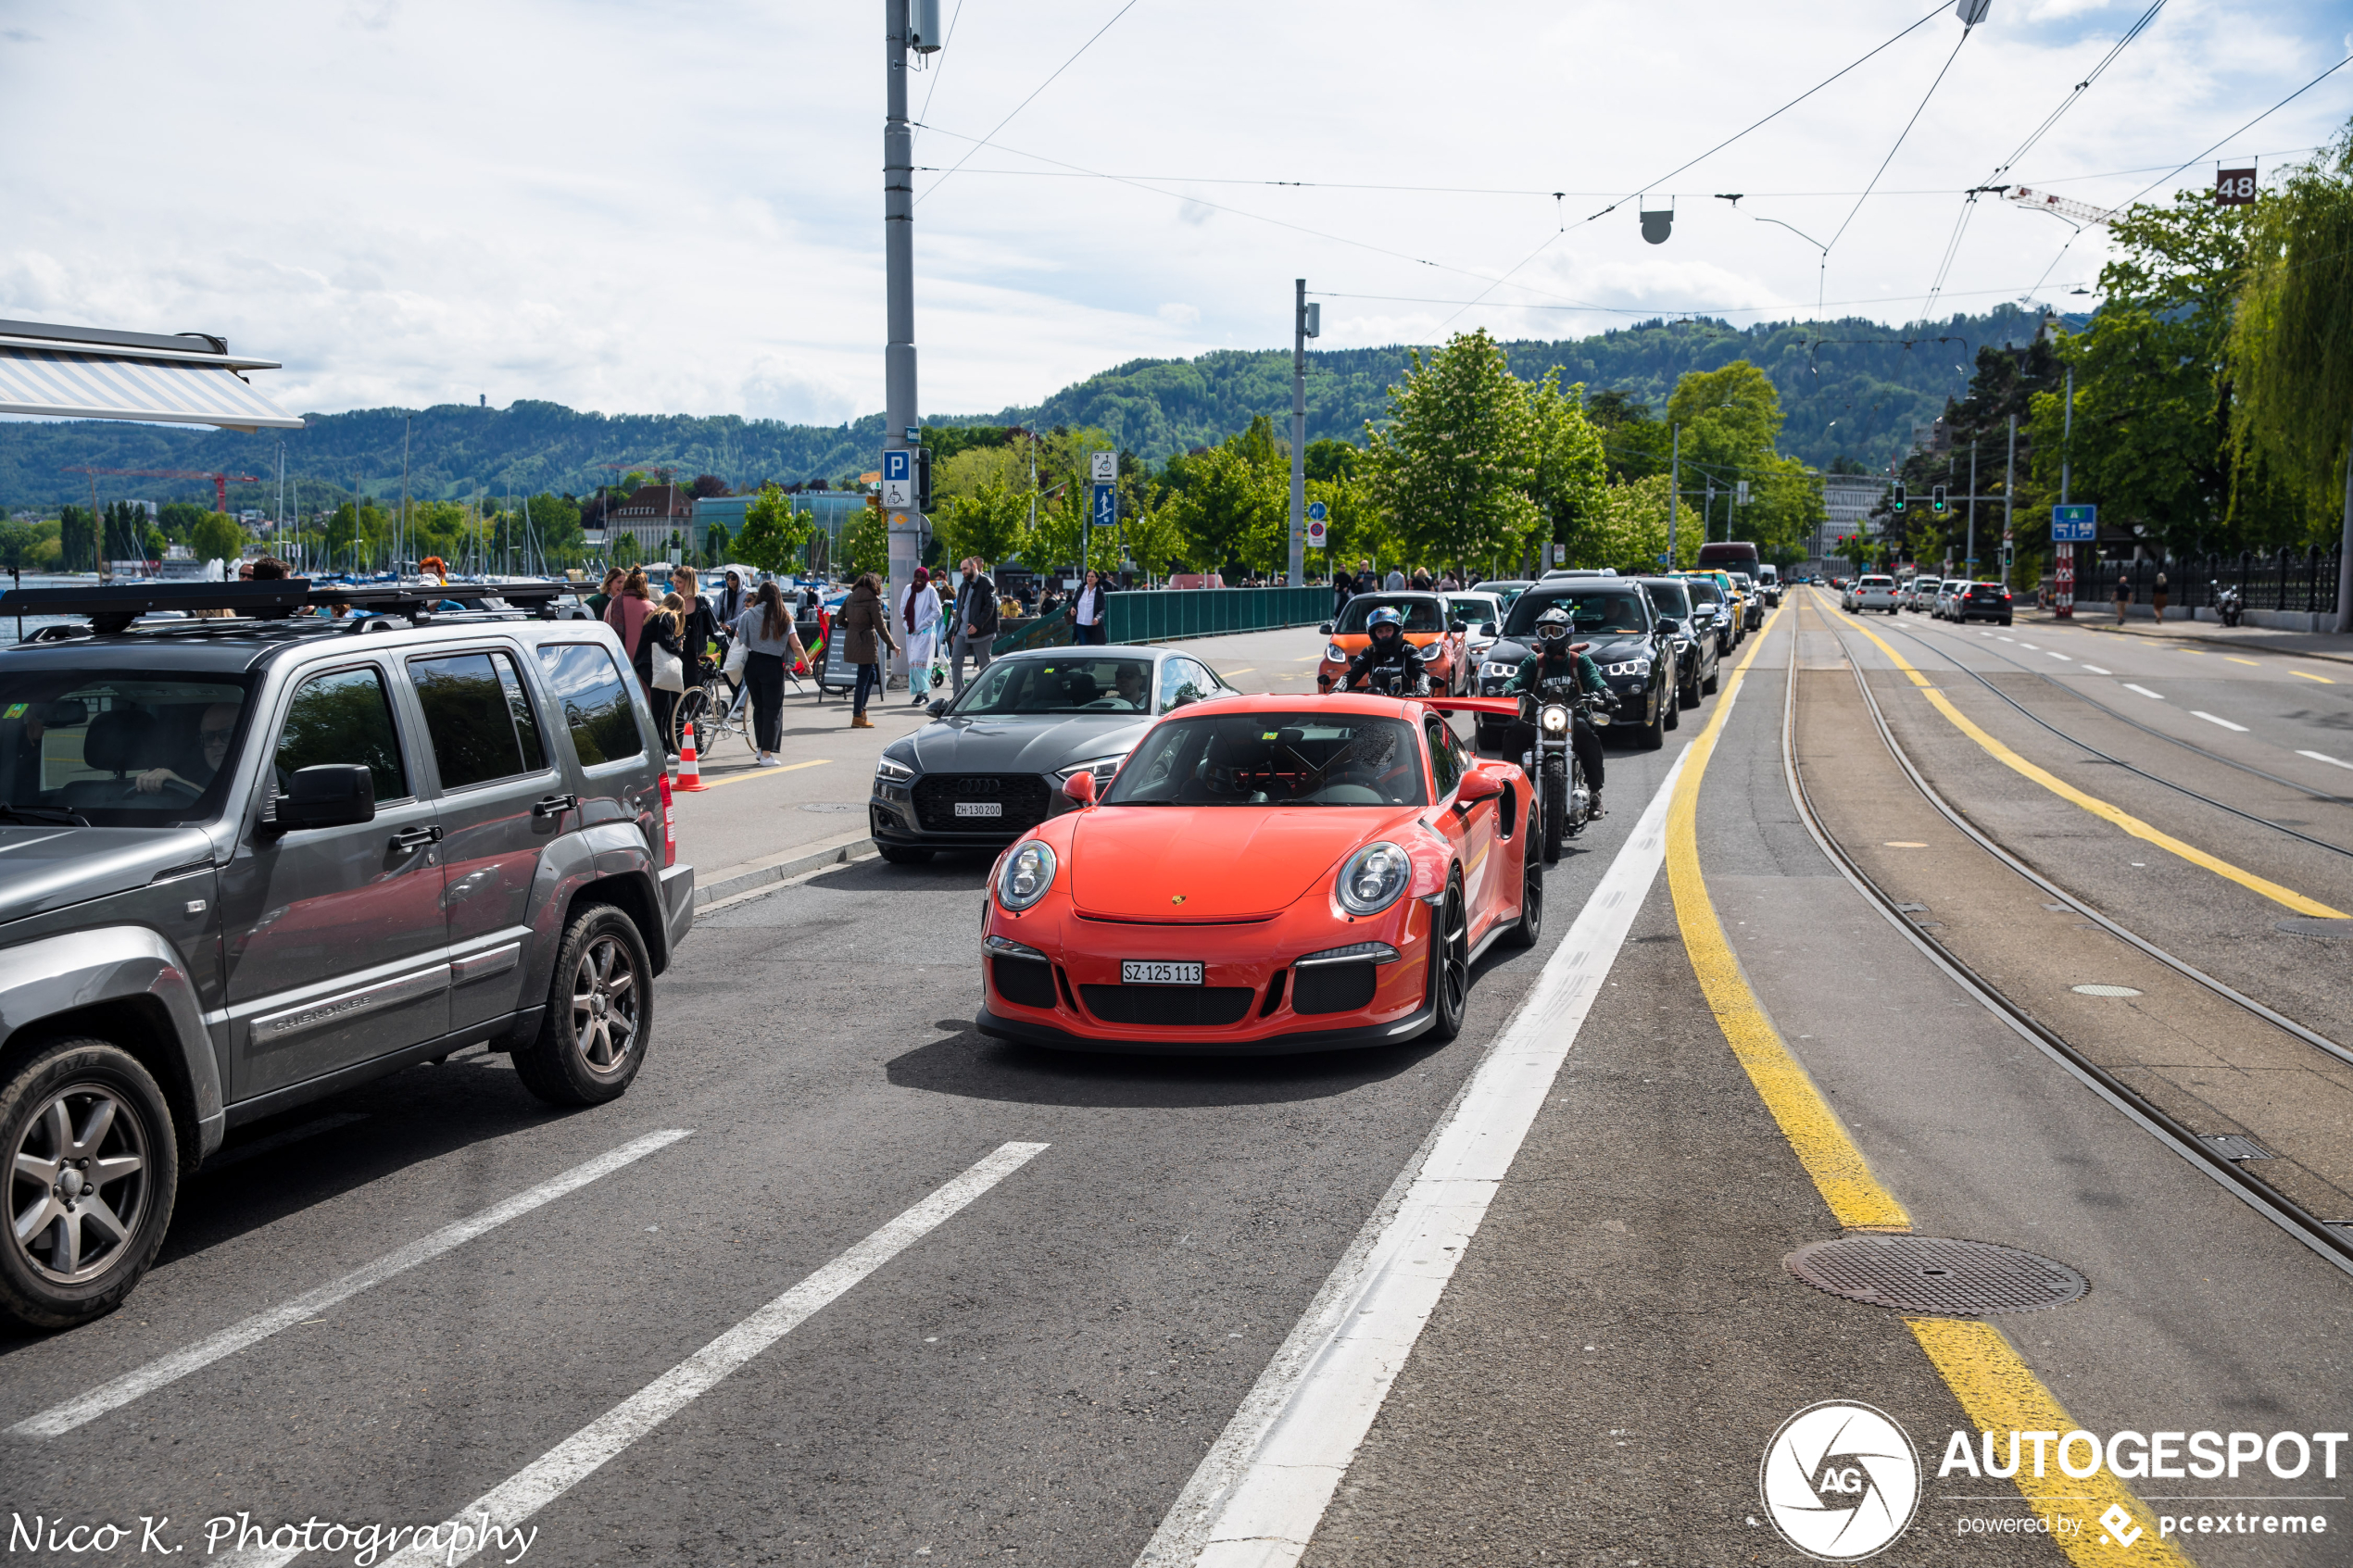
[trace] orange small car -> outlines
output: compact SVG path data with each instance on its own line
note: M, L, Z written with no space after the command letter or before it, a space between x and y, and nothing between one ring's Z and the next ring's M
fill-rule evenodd
M1425 651L1424 661L1432 696L1464 695L1473 691L1465 623L1450 620L1445 597L1434 592L1401 591L1359 595L1349 601L1337 620L1319 628L1328 640L1317 670L1318 691L1331 692L1347 671L1350 660L1370 645L1365 621L1374 609L1394 608L1403 618L1405 641Z
M993 1038L1063 1049L1235 1056L1316 1051L1453 1038L1461 1027L1474 963L1491 943L1532 947L1541 931L1544 874L1531 781L1516 765L1471 754L1447 723L1446 712L1515 713L1504 698L1412 699L1348 695L1239 696L1176 710L1144 734L1098 801L1092 773L1074 773L1063 791L1083 808L1047 819L1006 850L991 872L983 935L986 962L977 1031Z

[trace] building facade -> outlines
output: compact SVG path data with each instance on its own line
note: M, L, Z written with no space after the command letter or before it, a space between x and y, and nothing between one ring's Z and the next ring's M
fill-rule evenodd
M1826 515L1813 554L1817 560L1830 558L1839 538L1853 534L1875 535L1881 531L1870 521L1869 514L1886 492L1889 482L1881 476L1826 474L1821 477Z

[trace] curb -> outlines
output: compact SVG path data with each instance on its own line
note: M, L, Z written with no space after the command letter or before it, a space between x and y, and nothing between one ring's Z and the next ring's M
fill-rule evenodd
M876 852L876 846L871 836L830 847L697 887L693 896L696 908L792 878L805 872L862 858Z

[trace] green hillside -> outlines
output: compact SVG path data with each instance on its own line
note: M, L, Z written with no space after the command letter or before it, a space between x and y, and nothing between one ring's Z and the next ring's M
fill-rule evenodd
M1818 466L1843 455L1879 468L1962 389L1979 345L2030 340L2037 319L2012 306L1990 314L1896 330L1866 320L1734 328L1717 320L1655 321L1583 339L1507 344L1514 371L1532 379L1554 366L1593 389L1622 389L1658 408L1680 374L1748 358L1773 380L1787 413L1781 449ZM448 404L414 412L409 459L410 494L433 498L550 490L582 495L619 475L612 464L715 473L739 488L765 479L837 481L875 466L884 427L880 414L836 427L724 417L606 415L522 400L502 410ZM1148 460L1224 439L1264 412L1288 426L1290 359L1288 352L1222 350L1188 360L1135 360L1065 388L1038 404L981 415L931 415L931 423L1098 425ZM0 504L13 510L89 500L89 482L68 468L217 470L264 475L264 483L231 486L232 506L270 506L275 494L278 436L90 420L0 422ZM284 441L288 474L301 482L303 506L352 494L396 495L401 482L405 410L373 409L322 415ZM1361 439L1364 421L1383 416L1386 388L1401 377L1411 350L1394 346L1312 352L1308 383L1309 435ZM211 491L202 481L102 478L99 497L203 498Z

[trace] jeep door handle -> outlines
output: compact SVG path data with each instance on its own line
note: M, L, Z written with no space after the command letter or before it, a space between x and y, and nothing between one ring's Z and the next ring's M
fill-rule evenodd
M396 832L391 838L391 847L397 852L407 854L424 845L440 842L443 837L443 829L437 824L409 827Z
M550 795L536 802L532 809L534 818L544 818L559 816L579 805L579 797L573 794Z

